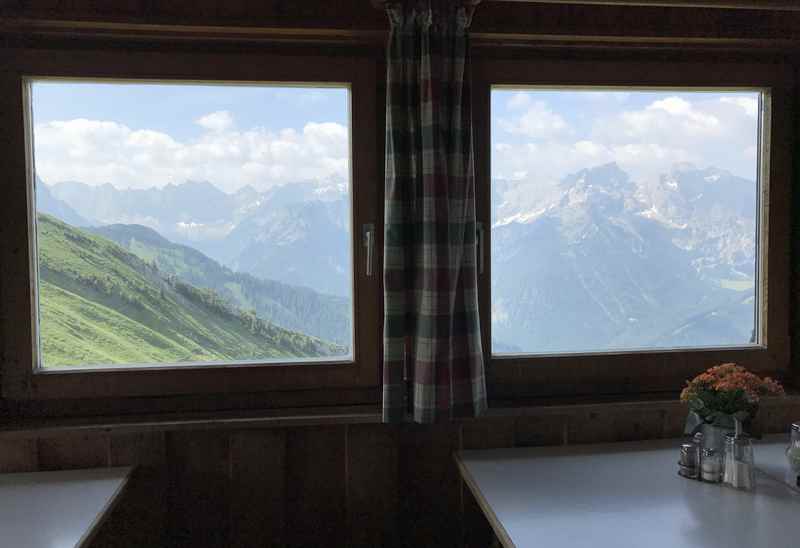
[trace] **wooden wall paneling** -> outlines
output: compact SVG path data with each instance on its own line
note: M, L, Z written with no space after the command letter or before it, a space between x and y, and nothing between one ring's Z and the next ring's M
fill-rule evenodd
M30 472L38 470L38 464L37 445L35 439L24 439L20 440L12 439L0 440L0 473Z
M410 424L402 426L399 454L399 468L401 528L406 546L419 546L454 547L460 545L462 534L461 509L461 480L452 454L460 448L460 423L425 425Z
M229 446L229 437L226 432L210 431L189 431L185 432L170 432L167 436L167 452L169 476L168 499L170 546L198 548L220 548L228 546Z
M75 433L73 434L62 434L50 437L38 438L37 445L39 468L43 470L57 470L104 467L109 466L110 458L110 442L108 433Z
M352 425L347 428L347 465L348 509L347 522L349 531L350 547L382 547L399 546L398 510L399 506L398 493L399 485L398 474L399 456L398 451L399 431L396 426L378 424L376 425Z
M293 547L315 546L321 543L331 546L345 546L347 542L346 519L346 487L345 483L346 451L346 426L321 426L292 429L287 434L287 453L286 546Z
M607 404L602 406L588 406L570 414L569 419L567 439L569 444L580 443L599 443L629 441L649 439L662 439L664 430L665 411L651 406L614 404Z
M794 400L774 400L763 402L756 418L756 427L758 431L764 434L777 433L788 435L792 423L800 421L800 404Z
M513 417L486 417L478 419L465 421L462 426L461 441L461 449L483 449L513 447L515 437Z
M167 531L167 476L165 435L162 431L130 434L113 434L110 439L110 466L136 466L121 500L104 523L92 543L93 548L130 548L150 546L162 546L165 540Z
M523 447L562 445L567 443L567 434L570 417L566 414L543 414L541 415L522 415L514 419L515 439L515 446Z
M663 404L664 418L663 434L664 438L677 438L683 436L687 415L689 410L687 405L677 401Z
M286 429L261 429L235 432L231 434L230 449L230 505L229 509L230 531L229 546L233 548L284 546L286 539L284 534L286 517L285 507L287 494L286 471L287 464Z

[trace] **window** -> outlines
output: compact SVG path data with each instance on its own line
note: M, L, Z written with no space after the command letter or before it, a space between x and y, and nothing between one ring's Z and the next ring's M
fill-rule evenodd
M364 401L378 384L379 261L380 234L376 234L381 195L375 184L377 167L375 66L367 57L253 53L117 52L21 51L0 78L4 114L10 113L4 159L7 165L8 243L3 249L4 288L3 317L15 319L3 336L3 395L17 399L88 398L221 394L272 403L277 392L304 391L294 400L321 404L348 397L350 402Z
M789 366L789 190L791 186L791 150L780 144L791 141L791 71L783 64L649 60L504 59L486 56L474 66L478 216L485 229L479 293L483 346L490 362L489 381L496 399L678 391L688 378L715 364L732 360L764 374L785 374Z
M765 90L602 89L496 87L492 89L491 196L491 295L492 353L496 355L582 353L753 346L762 343L759 317L763 298L759 280L761 146L762 104L770 98Z
M345 85L313 86L238 85L34 79L29 81L35 171L39 366L43 368L341 360L352 359L353 275L351 227L349 90Z

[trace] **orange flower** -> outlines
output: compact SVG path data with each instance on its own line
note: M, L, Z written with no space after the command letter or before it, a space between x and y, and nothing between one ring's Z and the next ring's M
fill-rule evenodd
M734 363L724 363L710 368L689 381L681 393L681 401L689 403L702 403L707 409L715 404L722 405L716 397L726 395L725 404L729 410L731 402L740 402L733 405L741 410L756 410L761 397L774 396L781 396L785 394L783 387L774 379L767 377L763 379Z

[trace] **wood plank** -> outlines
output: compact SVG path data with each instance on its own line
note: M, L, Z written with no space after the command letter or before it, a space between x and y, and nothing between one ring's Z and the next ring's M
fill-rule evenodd
M278 409L239 410L235 411L178 412L143 415L114 415L68 418L33 418L12 420L0 426L0 439L25 438L56 435L60 433L95 432L134 433L164 431L224 429L248 429L279 428L318 425L341 424L378 423L382 420L380 411L374 405L297 408L286 407ZM93 408L90 401L85 403L86 407L78 404L65 411L67 415L81 411L95 410L98 414L103 415L103 410ZM177 398L173 403L182 408L187 402ZM59 405L48 409L46 413L64 410ZM132 404L133 408L141 407L144 402ZM291 401L291 393L286 393L287 401ZM230 401L223 397L218 397L222 401ZM198 401L190 398L189 402ZM27 408L20 411L26 412Z
M408 546L456 547L461 541L462 534L461 513L461 482L451 455L459 448L460 426L456 424L414 425L402 427L399 460L399 467L401 527Z
M301 428L287 432L287 474L286 545L292 547L329 545L334 546L346 546L346 489L345 474L346 460L345 456L346 426L323 426Z
M577 3L585 5L620 6L632 7L637 6L691 8L737 9L780 11L800 11L800 6L793 0L579 0L579 3L575 0L485 0L489 2L511 2L537 4L564 4L573 5Z
M229 513L230 527L230 547L255 547L284 546L286 490L286 430L235 431L231 436L230 456L231 496Z
M111 466L135 466L124 495L122 503L117 505L93 542L93 547L112 548L155 546L163 545L167 531L167 509L164 503L167 498L166 447L164 434L160 432L113 435L110 440L111 446L110 452Z
M514 417L484 417L479 419L464 421L462 429L462 434L461 449L483 449L507 447L513 447L515 438Z
M37 442L39 466L40 470L58 470L105 467L109 466L109 435L102 433L77 433L40 438Z
M383 547L396 545L399 531L398 514L399 503L398 496L398 450L399 432L397 426L380 424L382 425L356 425L347 427L347 452L348 520L350 547Z
M567 439L569 444L617 442L659 439L663 437L665 418L664 410L656 408L648 408L640 406L609 405L600 407L589 407L570 415L569 419Z
M549 414L545 415L524 415L516 418L514 423L515 433L515 446L522 447L561 445L567 443L567 431L569 420L569 415Z
M37 444L35 439L19 440L4 440L0 439L0 473L30 472L38 470L38 465Z
M216 432L174 432L167 435L167 455L170 478L168 500L170 545L176 548L186 547L199 548L226 548L228 541L228 504L229 438L227 434Z

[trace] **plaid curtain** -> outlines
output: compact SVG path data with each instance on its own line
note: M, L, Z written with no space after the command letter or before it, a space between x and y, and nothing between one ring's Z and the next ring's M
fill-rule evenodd
M487 406L478 309L476 259L476 218L467 30L473 8L465 8L462 1L430 0L393 3L386 8L391 22L387 72L384 282L385 290L383 393L383 417L385 422L403 422L410 410L415 422L428 423L481 414Z

